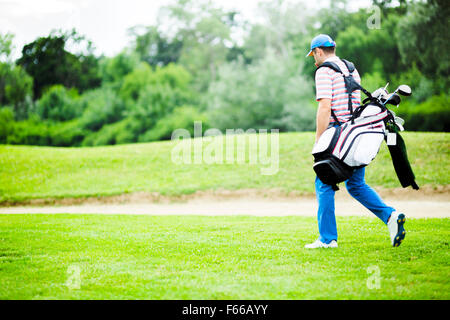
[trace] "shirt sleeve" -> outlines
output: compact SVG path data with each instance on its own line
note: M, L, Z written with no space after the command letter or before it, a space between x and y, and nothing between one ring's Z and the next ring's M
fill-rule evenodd
M360 105L361 103L361 90L355 90L352 94L352 99L355 101L353 102L358 104L356 105ZM357 70L355 69L356 70L352 73L353 77L357 83L361 85L361 79L359 74Z
M361 85L361 79L358 71L355 69L353 73L352 72L353 77L355 80L355 81Z
M318 70L317 71L315 76L316 90L316 100L318 101L321 99L325 98L332 99L332 78L328 71L330 69L327 67L323 67Z

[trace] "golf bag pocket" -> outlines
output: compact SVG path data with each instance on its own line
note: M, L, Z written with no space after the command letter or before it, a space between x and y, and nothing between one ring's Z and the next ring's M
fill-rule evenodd
M313 168L316 174L323 183L330 185L336 185L341 182L348 180L351 176L353 172L352 168L348 166L340 160L333 156L331 156L323 160L316 161L313 166Z
M323 183L334 186L350 178L351 174L353 173L353 169L344 163L343 161L332 154L338 140L341 134L342 128L341 126L339 127L332 127L326 130L315 145L312 151L314 158L314 162L313 169L318 177Z
M333 153L337 158L342 160L346 164L351 167L356 167L367 166L375 157L378 153L381 145L384 139L385 131L384 123L382 123L368 125L354 126L356 125L349 126L343 130L341 137L338 141Z
M372 130L361 132L355 139L354 144L355 146L350 148L347 155L344 154L343 161L348 165L354 167L362 166L366 166L375 158L379 151L381 144L384 139L384 131L379 131Z
M350 177L354 169L366 166L373 160L378 153L385 134L385 125L383 120L387 117L387 111L368 114L355 119L353 123L349 121L338 127L333 127L326 130L315 145L312 151L314 158L314 164L313 168L320 180L327 184L333 185L346 180Z

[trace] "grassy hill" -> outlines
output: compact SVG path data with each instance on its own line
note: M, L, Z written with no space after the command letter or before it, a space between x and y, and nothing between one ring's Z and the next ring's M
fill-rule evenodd
M312 169L313 160L310 153L315 135L309 131L305 133L284 133L279 135L279 163L277 172L272 175L262 175L262 168L269 168L270 164L253 163L249 161L250 150L256 150L249 144L256 135L246 135L245 162L241 164L236 163L236 150L233 158L235 163L227 163L224 156L224 164L177 164L172 161L171 152L179 142L173 141L87 148L62 148L0 145L0 202L42 198L80 197L112 195L141 191L158 192L164 195L176 195L193 193L198 190L220 189L235 190L245 188L265 189L278 188L286 192L295 191L310 193L314 191L314 173ZM434 187L449 184L449 162L450 133L423 133L407 132L402 134L407 144L409 157L420 186L427 185ZM373 186L382 186L388 188L400 187L386 146L384 143L379 154L367 169L366 180ZM233 141L237 144L236 137L216 137L209 141L203 141L203 151L213 144L223 140L225 147ZM268 147L270 156L271 143ZM193 160L194 148L191 152Z

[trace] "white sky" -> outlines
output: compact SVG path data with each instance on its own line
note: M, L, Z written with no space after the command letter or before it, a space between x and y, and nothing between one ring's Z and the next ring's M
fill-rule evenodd
M110 56L116 54L129 44L129 39L127 35L127 30L136 25L155 25L159 8L172 2L168 0L42 0L0 0L0 33L9 32L15 35L14 42L15 50L13 55L14 59L20 57L23 45L32 41L38 37L48 35L52 29L70 30L75 27L79 34L84 35L92 41L97 50L97 54L103 54ZM241 12L245 18L251 21L255 19L257 5L260 0L213 0L215 4L228 9L234 8ZM319 8L327 5L330 0L319 0L309 1L300 1L312 8ZM354 7L369 7L371 0L359 0L354 2Z

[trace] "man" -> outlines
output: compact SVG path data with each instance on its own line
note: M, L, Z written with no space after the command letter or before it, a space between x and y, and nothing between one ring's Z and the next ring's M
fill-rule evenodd
M348 95L342 74L327 67L318 68L315 76L316 90L316 99L319 103L316 119L316 143L327 128L344 123L350 119L351 115L349 108ZM406 234L403 225L405 221L405 215L397 212L393 208L386 205L375 191L365 183L365 168L355 169L351 177L344 183L351 196L357 200L372 212L388 226L392 245L396 247L400 245ZM324 183L316 176L315 183L316 196L318 201L318 218L319 238L314 242L304 247L309 249L318 248L336 248L338 236L335 215L335 192L331 186ZM335 54L336 43L327 35L321 34L313 39L311 43L311 50L306 57L313 56L317 67L326 61L335 62L344 74L349 75L347 67ZM355 90L352 95L352 106L354 111L360 104L360 90ZM360 77L356 68L351 75L360 84Z

